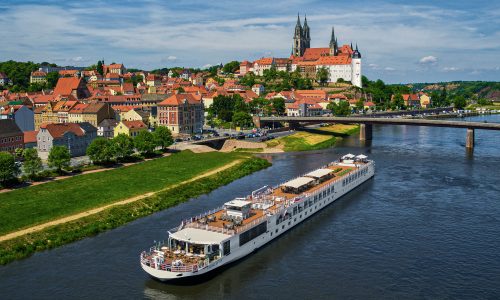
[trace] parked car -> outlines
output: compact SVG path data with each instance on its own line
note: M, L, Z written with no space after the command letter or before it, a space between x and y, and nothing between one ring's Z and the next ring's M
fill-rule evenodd
M179 142L183 142L183 139L179 138L176 138L174 141L174 142L179 143Z

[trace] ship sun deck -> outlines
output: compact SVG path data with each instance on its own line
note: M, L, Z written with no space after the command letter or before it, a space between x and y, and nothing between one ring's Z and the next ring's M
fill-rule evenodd
M189 228L198 228L213 231L226 232L232 234L242 231L242 229L264 217L267 211L273 211L280 206L284 205L285 201L293 199L303 194L312 193L346 176L356 169L356 165L345 165L333 164L322 168L318 169L272 189L269 194L256 198L246 197L247 202L254 203L262 202L271 203L264 209L258 209L252 208L248 210L248 214L246 218L235 218L230 216L225 208L222 208L217 211L195 220L185 226ZM240 206L244 204L242 199L236 199L227 203ZM295 193L283 187L288 184L294 189L300 189L300 192ZM363 162L355 162L358 166L364 164Z

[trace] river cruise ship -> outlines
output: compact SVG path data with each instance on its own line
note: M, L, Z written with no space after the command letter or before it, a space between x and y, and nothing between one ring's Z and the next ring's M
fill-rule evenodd
M168 231L168 240L157 243L147 251L140 253L140 264L147 273L158 280L167 281L200 276L244 257L273 240L374 176L375 163L364 155L347 154L340 159L327 165L274 187L265 186L252 192L248 197L234 199L215 209L183 221L179 226Z

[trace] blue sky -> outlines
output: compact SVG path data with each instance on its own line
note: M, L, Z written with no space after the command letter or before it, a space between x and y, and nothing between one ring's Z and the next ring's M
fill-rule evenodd
M311 29L312 47L327 47L332 26L333 24L340 43L357 43L363 56L363 73L371 79L380 78L390 83L461 80L500 80L500 4L498 0L482 1L398 1L394 0L352 1L334 0L200 1L191 0L183 1L160 0L142 1L50 1L2 0L0 4L0 61L11 59L54 62L61 65L89 65L102 58L107 62L122 62L128 67L147 69L176 66L202 67L232 60L256 59L264 56L289 57L297 12L307 15Z

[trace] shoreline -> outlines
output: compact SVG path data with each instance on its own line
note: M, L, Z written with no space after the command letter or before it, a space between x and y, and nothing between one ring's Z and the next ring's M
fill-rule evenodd
M141 199L109 207L93 214L83 216L74 220L46 227L41 230L19 236L0 242L0 265L4 265L16 260L26 258L36 252L54 248L95 235L157 212L177 205L190 199L210 192L233 181L268 167L271 165L267 160L253 156L242 160L221 171L215 171L207 176L182 182L177 185L166 188L155 193L148 193Z

